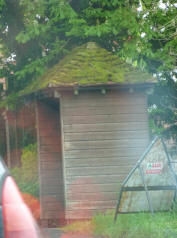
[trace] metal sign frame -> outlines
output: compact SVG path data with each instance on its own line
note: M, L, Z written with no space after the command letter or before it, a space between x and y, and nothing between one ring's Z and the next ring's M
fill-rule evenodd
M153 214L154 212L150 196L149 191L170 190L174 190L175 191L174 198L173 200L176 201L177 193L177 175L176 175L172 165L172 163L177 163L177 161L172 161L167 149L167 147L162 137L160 137L156 136L147 148L141 157L122 183L119 194L115 212L114 221L116 222L118 214L120 213L119 210L120 205L123 191L124 192L133 191L145 191L147 200L148 201L149 211ZM141 167L141 164L153 146L160 138L168 163L168 165L174 179L175 185L169 186L147 186L146 182L145 181L144 173ZM131 177L135 171L137 169L138 169L142 182L143 186L133 187L125 187L125 185Z

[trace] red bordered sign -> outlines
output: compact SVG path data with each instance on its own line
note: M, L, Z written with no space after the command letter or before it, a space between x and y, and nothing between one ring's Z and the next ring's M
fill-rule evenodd
M155 163L147 163L146 174L161 174L162 172L163 164L159 162Z

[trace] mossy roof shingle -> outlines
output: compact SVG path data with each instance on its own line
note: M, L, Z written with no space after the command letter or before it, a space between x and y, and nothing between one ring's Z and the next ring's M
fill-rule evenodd
M74 49L67 55L57 64L50 69L40 78L25 89L21 94L26 94L42 89L49 87L75 86L89 86L93 85L114 84L137 84L152 83L156 81L150 74L141 71L120 59L114 55L110 52L102 48L92 41L88 43Z

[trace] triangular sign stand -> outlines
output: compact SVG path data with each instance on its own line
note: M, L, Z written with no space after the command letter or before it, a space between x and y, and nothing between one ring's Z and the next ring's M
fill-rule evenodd
M152 213L155 211L162 211L170 209L173 203L176 199L177 191L177 181L176 170L174 166L173 166L175 162L171 159L166 146L162 138L156 137L147 148L144 153L134 167L130 172L122 184L119 194L118 200L116 208L114 220L116 221L118 213L125 213L134 212L149 211Z

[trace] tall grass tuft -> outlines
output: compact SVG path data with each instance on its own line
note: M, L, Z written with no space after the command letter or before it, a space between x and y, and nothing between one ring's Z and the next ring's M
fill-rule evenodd
M94 232L95 236L111 238L177 238L177 213L174 209L173 211L160 213L156 213L153 215L149 213L126 214L119 214L118 218L116 223L114 223L113 218L113 212L108 212L105 214L99 214L95 215L92 219L94 226Z

